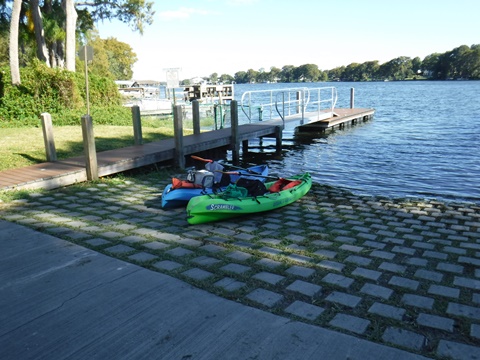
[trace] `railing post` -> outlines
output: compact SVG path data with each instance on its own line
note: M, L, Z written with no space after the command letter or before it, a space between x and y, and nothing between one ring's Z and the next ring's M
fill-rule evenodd
M301 109L302 113L302 117L301 124L305 123L304 122L305 114L305 103L306 99L305 98L305 90L302 90L301 95L302 93Z
M354 103L355 97L354 92L355 94L354 88L351 88L350 95L350 108L353 109L354 107Z
M199 103L197 99L196 99L192 101L192 112L193 128L194 134L200 134L200 116Z
M297 91L296 94L296 102L297 100L296 112L297 114L300 113L301 96L301 92L299 91Z
M175 150L175 165L181 169L185 169L185 155L183 143L183 124L182 105L175 105L173 110L174 118L174 128Z
M44 139L45 148L46 152L46 158L48 162L53 162L57 160L57 156L56 151L54 140L53 129L51 115L48 113L41 113L41 120Z
M239 149L240 149L238 121L238 105L236 100L232 100L230 104L231 110L231 135L232 155L232 159L235 164L239 161Z
M87 179L90 180L97 180L99 176L98 175L97 157L96 153L95 142L93 131L93 127L92 118L88 115L84 115L81 119L82 126L83 142L85 155Z
M141 122L141 118L139 106L135 105L131 107L133 125L134 135L134 141L135 145L141 145L143 142L142 129Z

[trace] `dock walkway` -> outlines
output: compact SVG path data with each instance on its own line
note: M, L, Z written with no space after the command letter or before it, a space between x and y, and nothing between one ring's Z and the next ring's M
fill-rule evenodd
M86 181L87 175L84 156L81 156L52 162L46 162L15 169L0 171L0 190L51 189ZM175 159L175 142L173 138L160 141L100 152L97 153L98 173L100 177L109 175L160 162L169 161ZM183 137L184 155L188 155L226 146L230 146L232 142L232 136L230 127L218 130L205 132L199 134L187 135ZM238 125L238 142L245 142L251 139L274 136L278 133L278 128L283 125L282 120L271 120L249 124ZM364 120L373 116L374 110L370 109L336 109L335 112L337 116L314 123L316 127L326 129L340 124L353 123L360 119ZM300 114L285 119L285 127L296 127L303 124ZM304 114L303 122L312 121L313 114Z

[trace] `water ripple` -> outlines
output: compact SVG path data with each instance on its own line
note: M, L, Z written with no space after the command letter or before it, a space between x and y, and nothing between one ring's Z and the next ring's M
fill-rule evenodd
M372 121L326 135L319 134L309 137L297 137L290 133L284 133L284 154L282 159L272 159L270 154L275 145L266 140L256 150L256 161L267 161L274 172L281 174L292 174L302 171L309 171L318 183L345 188L355 193L391 197L424 197L448 200L459 199L480 202L480 106L478 100L480 81L454 82L411 82L335 83L341 100L339 107L348 107L350 87L355 87L356 108L374 108L376 112ZM251 88L255 85L237 85L236 94ZM312 87L327 86L332 84L307 84ZM268 151L270 158L262 158ZM273 84L281 88L283 84Z

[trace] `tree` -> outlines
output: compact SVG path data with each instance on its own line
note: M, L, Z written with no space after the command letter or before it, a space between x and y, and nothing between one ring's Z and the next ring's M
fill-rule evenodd
M134 63L138 60L136 55L133 51L130 45L119 41L115 38L109 38L103 41L104 49L106 53L109 66L109 71L115 79L120 80L128 80L132 78L133 74L132 68Z
M273 66L273 67L270 68L269 77L268 81L269 80L271 82L276 82L280 79L280 75L282 70L279 68Z
M37 46L37 57L41 60L54 67L65 65L66 69L75 71L76 44L77 38L76 30L81 31L80 36L93 29L94 22L116 19L131 26L133 30L143 33L144 24L152 24L154 12L152 9L153 3L146 0L87 0L83 1L67 0L24 0L23 4L29 5L28 13L32 18L35 29L35 37ZM10 36L10 52L18 59L18 42L21 6L22 0L14 0L14 4L10 24L11 29ZM4 0L0 0L0 28L8 15L8 11ZM12 57L10 61L15 61ZM12 70L15 71L15 65Z
M379 65L378 61L369 61L362 63L360 66L360 73L361 81L365 81L372 80L376 79L378 76Z
M247 73L244 71L239 71L234 74L234 79L237 84L245 83L249 82L247 80Z
M65 47L66 51L65 62L65 69L75 72L76 40L76 28L77 20L78 16L75 8L75 4L74 0L64 0L65 18L66 16L65 29L66 36Z
M428 55L423 59L422 64L422 71L425 76L433 78L436 78L438 69L438 66L440 55L439 53L435 53Z
M476 79L480 79L480 45L473 45L470 47L470 51L471 50L467 56L466 63L466 67L465 72L466 70L466 75L462 74L464 78Z
M67 69L74 71L74 65L75 47L71 45L75 42L75 31L77 19L77 13L75 7L85 7L94 21L103 20L109 20L116 18L122 22L130 24L134 31L138 31L143 35L143 28L144 24L151 24L153 20L154 11L152 10L153 2L147 2L144 0L126 0L114 1L94 0L74 3L74 0L64 0L66 3L66 22L67 26L66 41L67 45L66 50Z
M420 58L419 57L415 57L412 61L412 72L413 70L414 74L418 74L422 72L422 62Z
M450 61L450 67L448 76L452 78L468 78L470 72L468 68L469 68L469 62L470 54L472 50L466 45L461 46L456 48L451 51L449 55Z
M342 71L342 76L341 80L344 81L360 81L362 78L361 74L362 72L361 65L358 63L352 63L348 65L347 65L343 72Z
M246 79L248 83L254 83L258 80L257 79L259 72L252 69L249 69L246 74Z
M214 72L216 73L212 73L209 78L209 82L213 84L216 84L218 81L218 73Z
M30 12L32 16L34 30L37 48L37 55L38 59L44 62L50 67L50 62L48 56L48 50L46 46L45 37L42 14L39 5L39 0L30 0L30 8L31 6Z
M20 85L21 81L20 77L19 62L18 52L19 34L19 25L21 8L22 4L22 0L14 0L10 24L10 30L9 53L10 63L11 77L12 85Z
M327 71L329 81L339 81L342 77L343 71L345 70L345 66L340 66L342 67L337 67L333 69Z
M294 81L294 71L295 67L292 65L286 65L282 67L282 68L280 76L281 76L282 82L290 82Z
M225 84L230 84L234 81L234 77L228 74L223 74L219 77L219 81Z
M317 65L311 64L305 64L295 68L294 73L295 79L296 81L307 82L316 82L318 79L320 75L320 70L319 70Z
M260 68L258 72L257 73L256 81L260 83L266 83L268 82L268 78L269 74L267 72L266 73L264 68Z

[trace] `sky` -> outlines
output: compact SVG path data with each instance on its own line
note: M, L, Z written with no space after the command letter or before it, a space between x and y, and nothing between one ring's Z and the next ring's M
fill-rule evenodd
M142 36L127 25L118 21L96 23L101 39L112 37L131 46L138 59L133 68L133 79L165 81L167 69L178 69L180 80L198 77L209 77L212 73L234 75L237 71L262 70L269 71L271 67L281 68L286 65L316 64L322 71L355 63L378 60L381 64L401 56L422 58L433 53L443 53L462 45L480 44L480 0L407 0L397 1L375 0L155 0L154 5L154 20L152 25L146 25Z

